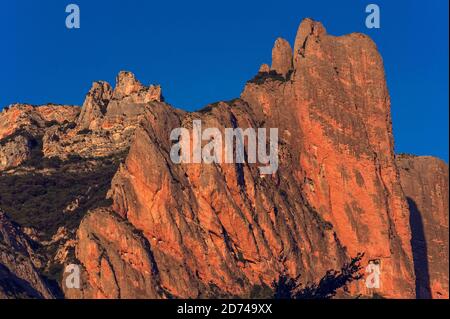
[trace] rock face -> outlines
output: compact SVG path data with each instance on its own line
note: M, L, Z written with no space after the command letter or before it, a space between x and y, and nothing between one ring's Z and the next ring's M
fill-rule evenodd
M112 88L108 83L100 81L101 82L95 82L87 95L84 103L82 109L81 113L78 119L78 124L81 129L90 129L98 127L99 125L98 121L103 118L106 113L107 106L112 97Z
M408 216L408 206L401 189L394 157L389 97L385 81L382 61L373 42L363 34L352 34L341 37L329 36L321 24L308 19L301 22L294 46L294 71L289 82L284 82L267 79L262 84L260 79L247 85L242 96L254 112L263 113L271 127L279 127L283 141L290 152L288 159L280 159L281 171L284 163L292 168L292 173L305 199L325 221L332 224L337 236L349 255L353 255L358 251L364 251L368 259L381 262L382 282L379 294L394 297L414 297L414 280ZM365 291L363 285L358 290Z
M12 167L18 166L31 158L33 150L37 148L41 142L42 137L47 128L54 125L58 125L75 120L78 116L79 112L79 108L70 106L54 105L33 106L24 104L15 104L7 108L0 113L0 171Z
M89 209L107 204L106 193L112 178L130 145L135 130L139 123L143 105L149 101L162 99L160 88L155 86L147 87L141 85L137 88L129 89L130 83L122 79L127 75L130 79L129 73L123 72L118 77L118 82L114 91L107 82L95 82L87 96L82 108L66 106L49 105L37 107L29 105L17 104L5 109L0 115L0 207L8 211L8 216L19 223L23 231L33 237L33 248L40 253L34 265L36 272L48 276L51 281L57 280L62 286L55 290L59 298L63 287L61 277L64 266L74 262L75 234L81 220ZM0 288L10 291L9 282L0 282ZM31 297L50 297L40 292ZM8 278L4 272L0 275Z
M30 157L31 151L33 147L33 140L29 138L29 136L18 135L8 139L3 140L0 145L1 145L0 154L0 169L5 169L5 168L18 166L24 162Z
M272 67L276 72L260 72L256 78L248 83L240 99L212 106L199 113L176 112L163 103L154 103L145 108L144 117L126 161L114 178L110 195L113 200L113 210L126 220L146 238L158 269L158 279L161 289L177 297L197 297L212 294L215 288L225 295L249 296L255 286L270 285L282 272L294 277L300 275L304 282L316 281L327 269L335 269L351 256L365 251L366 261L375 260L381 265L381 288L376 292L386 297L415 297L414 273L410 240L408 204L402 190L394 157L389 98L385 81L382 61L372 41L364 35L354 34L338 38L327 35L323 25L306 19L300 26L296 40L293 61L289 61L288 46L282 39L276 42ZM254 165L206 164L173 164L169 158L170 144L168 137L172 128L189 126L193 119L200 119L205 127L268 127L278 127L280 132L280 169L273 176L262 178ZM86 266L87 280L94 287L98 268L90 268L81 253L78 258ZM355 294L369 295L373 293L361 282L350 290ZM80 236L78 251L86 251L88 243ZM287 73L293 62L294 68L289 80L279 76ZM124 288L117 284L117 290Z
M67 298L152 298L271 297L271 284L282 276L298 278L304 286L316 282L330 269L336 270L359 253L364 253L363 267L374 261L380 268L380 288L367 288L363 279L337 292L339 297L369 297L377 295L389 298L414 298L428 291L428 297L448 296L448 256L443 253L448 244L448 190L445 178L445 165L440 162L396 159L394 152L389 98L382 61L373 42L366 35L354 34L338 37L330 36L320 23L307 18L299 26L293 52L288 42L280 38L275 43L272 53L272 65L263 64L255 77L247 83L240 97L231 101L212 104L197 112L190 113L176 109L165 103L159 86L144 86L129 71L118 74L115 88L104 82L94 83L77 117L66 123L60 121L43 129L30 123L25 125L32 138L41 135L41 159L58 158L64 165L49 171L66 177L67 165L75 174L81 165L90 172L104 168L104 163L114 156L127 159L115 169L105 204L99 205L99 197L92 194L105 189L97 183L82 194L72 194L60 209L63 217L72 219L70 225L54 225L50 240L57 242L64 238L52 260L77 262L82 268L81 289L68 289L60 285ZM169 157L173 143L169 138L173 129L184 128L192 132L194 120L200 120L203 128L217 128L223 135L226 128L278 128L278 170L270 175L262 175L257 164L206 163L176 164ZM10 143L27 143L13 139L14 120L9 122L0 129L5 146L0 146L0 154L19 148ZM411 198L424 218L424 237L418 239L412 213ZM418 266L418 259L428 257L428 273ZM0 175L0 181L20 172L15 170ZM13 215L28 222L22 211ZM417 251L425 242L429 252ZM74 156L82 163L70 164ZM74 245L74 258L67 258ZM195 142L192 134L184 142ZM245 143L245 156L251 153ZM12 165L20 165L21 160L15 160ZM93 208L88 214L84 214L87 207ZM76 241L70 234L77 231Z
M299 26L295 40L294 45L293 64L296 69L302 62L301 62L306 56L305 52L307 48L318 47L318 46L314 44L320 44L320 38L326 35L326 31L322 24L311 19L308 18L303 20Z
M83 242L83 246L77 246L77 257L88 262L83 266L90 270L96 269L96 273L89 273L89 285L85 285L82 290L66 288L66 295L73 298L159 298L164 296L163 292L159 290L158 275L154 261L145 239L137 233L135 229L116 215L113 211L105 209L99 209L86 216L82 223L78 235L78 240ZM123 276L124 272L128 275Z
M271 69L284 76L286 76L292 69L293 60L292 59L292 50L289 42L281 38L278 38L275 43L272 52L272 67Z
M13 134L13 133L22 129L33 129L44 128L48 125L59 123L63 123L65 121L72 121L76 119L80 111L78 107L59 105L53 105L53 104L38 106L34 106L27 104L14 104L4 109L0 114L0 140L4 139L4 138Z
M121 72L117 77L116 86L113 90L107 82L95 82L87 95L76 124L69 128L63 126L55 127L45 132L43 150L46 157L56 157L65 158L69 154L76 154L84 158L93 157L104 157L126 151L132 141L135 130L139 123L145 104L155 101L163 101L160 86L153 86L146 87L136 80L134 75L129 72Z
M143 86L135 77L131 72L125 72L123 71L118 74L116 82L117 82L116 87L113 93L113 100L120 100L124 99L129 102L140 103L145 103L153 101L162 101L161 87L152 85L148 87Z
M418 298L449 298L449 204L448 165L436 158L425 156L418 157L406 155L397 157L397 164L399 168L402 185L410 207L410 218L412 237L411 242L413 250L413 256L416 275L416 293Z
M9 220L4 213L0 210L0 299L19 298L52 298L53 296L45 281L40 276L33 263L33 250L26 236Z

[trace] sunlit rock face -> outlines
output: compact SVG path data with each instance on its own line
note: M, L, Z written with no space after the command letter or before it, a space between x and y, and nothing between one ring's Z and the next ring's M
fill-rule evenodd
M61 125L66 122L75 120L80 112L78 107L51 104L39 106L34 106L26 104L14 104L4 109L0 114L0 171L5 169L19 166L31 158L34 149L38 148L43 135L50 126L55 125Z
M114 178L110 195L113 200L113 210L137 229L149 244L158 272L153 275L162 290L176 297L195 297L212 295L214 287L225 294L248 296L254 286L270 285L282 272L309 282L317 280L329 269L338 269L346 260L360 252L365 252L365 262L376 259L382 267L382 284L377 293L387 297L415 298L415 291L408 204L402 190L394 157L389 98L381 59L373 42L364 35L356 34L340 37L328 36L322 24L306 19L300 25L293 54L287 41L277 40L274 46L272 67L263 66L257 77L248 83L239 99L210 106L201 112L187 113L175 110L163 103L149 103L143 113L142 127L138 129L126 161ZM169 155L171 144L168 137L172 128L189 126L193 119L199 119L207 127L278 127L280 134L280 167L276 174L261 177L255 165L215 164L172 164ZM362 281L350 288L351 294L372 295ZM87 276L95 271L86 267ZM86 242L79 240L79 248Z
M23 118L10 110L2 113L5 122L0 122L0 163L7 162L3 167L22 167L34 153L26 138L38 140L42 158L57 158L66 163L77 157L77 164L68 167L75 172L82 166L84 171L94 172L105 167L102 163L116 157L125 160L114 169L107 195L109 204L89 206L92 210L71 224L76 237L68 235L58 254L65 256L65 247L73 248L73 258L63 258L61 262L76 261L81 267L81 289L68 289L60 279L60 287L66 298L154 298L271 297L271 284L282 276L297 278L305 285L318 282L328 270L337 270L359 253L364 253L362 267L374 261L380 268L380 288L368 288L363 278L338 292L338 297L362 297L413 298L427 294L432 297L448 296L448 256L443 253L448 244L448 167L440 161L395 157L389 98L382 61L375 45L367 36L357 33L338 37L328 35L323 24L306 18L300 25L292 49L288 41L280 38L275 41L271 63L262 65L254 78L247 82L240 97L230 101L212 104L197 112L184 112L165 103L159 86L143 86L130 71L118 74L115 87L100 81L93 84L81 108L73 108L72 114L63 107L38 113L50 123L37 125L31 120L22 125L29 134L13 136L20 118L28 119L34 111L30 107ZM217 128L222 135L227 128L278 128L278 170L272 174L262 175L258 164L220 163L173 163L170 154L174 142L170 140L171 130L182 127L192 131L194 120L200 120L204 128ZM411 199L415 201L424 221L423 241L417 238ZM92 197L94 190L70 200L63 210L65 214ZM424 242L427 246L428 275L417 265ZM193 136L189 135L189 143L194 146ZM245 155L251 151L246 143ZM9 156L13 148L17 154Z
M275 42L272 52L272 67L271 69L280 74L286 77L292 70L293 61L292 57L293 53L289 42L279 37Z

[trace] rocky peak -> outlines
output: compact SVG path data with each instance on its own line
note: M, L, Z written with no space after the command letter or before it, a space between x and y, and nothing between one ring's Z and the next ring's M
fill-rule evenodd
M99 81L93 83L92 87L87 95L84 103L82 109L81 113L78 119L79 128L84 129L89 128L95 125L98 119L102 118L106 114L107 106L112 97L112 89L109 83L103 81Z
M158 102L163 100L160 86L151 85L147 87L141 84L132 72L121 71L116 78L116 86L113 90L107 82L101 81L95 82L87 95L75 127L53 127L47 131L43 139L43 152L46 157L53 157L66 158L70 154L76 154L83 157L101 156L107 156L121 152L128 148L134 135L134 131L139 124L140 118L145 111L148 102Z
M377 293L384 296L414 296L412 253L409 238L408 205L401 191L401 185L395 168L389 98L386 86L382 61L376 48L368 38L357 34L336 37L326 35L325 27L309 18L300 23L295 43L294 60L294 72L288 82L275 75L270 74L248 83L241 97L255 114L264 114L267 125L279 128L286 148L280 151L280 172L285 166L297 180L295 184L300 184L303 200L319 214L323 220L331 224L340 244L346 247L346 253L352 255L364 251L366 260L380 260L384 270L383 286ZM387 198L385 194L397 194ZM357 290L364 291L363 285Z
M138 81L133 73L126 71L121 71L116 78L116 86L114 90L113 97L116 99L120 99L130 95L138 92L145 87Z
M259 69L259 73L269 73L270 71L270 67L269 65L264 63L264 64L261 65Z
M158 102L164 101L164 99L162 95L162 90L160 86L158 85L151 85L145 92L143 96L143 102L146 103L154 101L160 101Z
M126 99L130 102L137 103L147 103L153 101L161 101L163 100L160 86L151 85L148 87L142 85L140 81L138 81L133 73L126 71L121 71L118 75L116 79L116 86L113 92L113 100L119 100Z
M292 49L288 41L282 38L278 38L275 42L272 52L272 65L271 69L284 76L286 76L292 69Z
M285 76L292 68L289 44L280 38L274 45L272 70L264 64L255 80L248 82L241 98L219 103L201 112L191 113L175 109L162 102L161 89L157 86L144 87L130 72L120 72L114 92L105 84L95 84L85 103L85 116L89 107L103 117L97 130L86 130L56 124L48 129L43 139L43 153L47 157L77 154L89 160L109 161L113 155L119 159L102 178L68 176L82 186L97 184L101 192L92 191L104 200L106 190L110 201L89 200L89 190L67 199L57 216L68 218L75 215L71 210L81 203L91 210L77 226L76 258L82 266L82 289L66 293L66 297L79 298L201 298L229 296L254 297L255 289L269 288L282 275L300 279L302 284L321 282L328 270L341 268L352 257L364 251L363 267L374 261L381 267L381 288L369 290L362 280L339 292L349 297L378 295L390 298L411 298L417 295L421 273L417 257L426 257L426 251L413 251L427 242L430 261L426 292L448 297L448 270L448 215L448 192L448 167L428 161L395 162L389 99L381 57L367 37L356 35L338 37L328 36L320 23L307 19L300 24L295 43L294 59L295 69L288 81ZM256 165L224 163L191 165L174 163L169 160L171 130L191 123L194 117L213 127L279 127L279 171L271 176L261 176ZM424 239L412 240L411 206L408 197L413 199L424 216ZM66 260L65 247L59 250L57 260ZM45 204L55 209L56 193ZM32 202L27 199L23 206L31 213ZM126 161L121 163L119 151L126 153ZM16 146L0 147L7 153ZM93 174L103 169L92 167Z
M309 18L306 18L300 23L295 40L294 47L294 67L296 68L298 63L300 59L305 57L305 53L308 43L308 39L315 38L315 41L319 42L319 38L324 35L326 35L326 30L322 24L313 20Z
M207 290L201 286L212 283L228 294L244 296L255 285L269 285L283 272L307 281L318 281L328 269L336 269L346 260L360 252L365 252L364 265L375 259L383 268L383 284L376 293L386 297L414 297L414 274L410 237L407 202L403 195L395 165L388 93L386 89L383 66L377 50L362 36L327 37L321 24L308 19L301 23L296 41L296 56L302 58L289 82L275 70L283 73L290 69L289 46L284 40L277 41L274 50L274 70L267 73L265 65L256 79L248 83L240 99L229 104L221 103L208 112L196 114L204 122L214 122L215 127L245 126L249 123L262 123L266 126L280 128L280 167L276 175L262 179L255 166L249 165L240 168L232 165L220 164L217 170L207 166L175 165L166 159L170 145L167 140L167 132L192 118L189 114L177 114L169 109L154 107L142 119L143 128L137 131L126 161L114 178L110 194L115 212L141 232L150 244L159 275L156 279L171 295L186 298L196 298ZM95 291L105 291L107 280L98 288L98 267L89 267L91 257L83 253L93 245L84 233L93 233L98 238L105 234L104 230L83 226L79 229L78 258L86 267L88 279ZM369 291L361 281L348 290L354 295L370 295L375 291ZM96 265L100 264L103 250L100 246L98 252ZM186 266L175 269L171 265L187 261ZM119 290L127 287L118 282L115 288ZM116 264L112 269L125 269L122 265ZM127 277L116 273L117 279Z

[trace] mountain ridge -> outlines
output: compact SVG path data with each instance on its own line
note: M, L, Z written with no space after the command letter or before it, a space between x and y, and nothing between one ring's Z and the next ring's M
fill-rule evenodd
M231 101L212 104L197 112L187 112L176 109L165 103L159 86L144 86L129 72L119 72L115 89L105 82L94 82L81 109L67 110L62 106L58 111L42 112L25 107L27 112L21 113L19 104L0 114L0 182L8 175L29 174L29 181L37 180L35 175L58 174L71 170L75 172L97 171L103 167L110 167L110 175L93 175L111 185L105 195L103 185L91 192L68 195L65 212L74 211L78 214L71 225L61 224L61 237L51 233L52 245L36 237L51 260L46 267L74 262L82 266L82 289L66 289L61 272L56 278L66 298L190 298L224 296L251 296L256 287L269 287L283 275L301 279L304 284L316 282L330 269L339 269L354 256L364 251L363 265L376 261L381 267L381 288L367 288L362 279L338 291L338 297L381 295L388 298L448 297L448 256L439 262L430 262L425 270L418 263L442 254L449 242L442 231L436 232L436 224L448 223L448 211L442 189L448 188L448 167L427 176L427 185L439 180L439 193L425 185L420 192L411 188L417 178L424 178L424 164L435 168L434 159L416 157L405 163L404 157L395 156L389 99L382 62L375 45L367 36L358 33L337 37L329 35L321 23L306 18L299 26L293 50L285 39L276 39L272 53L272 65L263 65L254 79L248 81L240 97ZM280 134L278 173L262 177L254 164L174 164L170 158L170 131L179 127L191 128L193 119L200 119L205 127L215 127L222 131L227 127L278 127ZM419 203L421 215L426 224L418 240L411 219L411 198ZM94 207L87 205L97 193L111 205ZM424 194L432 194L438 206L416 199ZM61 259L52 257L54 246L60 252ZM424 241L431 247L428 251L421 250ZM437 233L442 244L433 245ZM429 210L438 212L438 218L433 218ZM404 166L413 172L407 176Z

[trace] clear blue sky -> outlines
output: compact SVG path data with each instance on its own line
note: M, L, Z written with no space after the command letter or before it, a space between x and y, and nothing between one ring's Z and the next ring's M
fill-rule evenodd
M15 102L38 104L50 102L80 105L94 80L106 80L112 83L119 70L131 70L144 84L161 83L167 101L178 108L194 110L212 102L238 97L246 81L256 73L261 63L270 62L271 48L276 37L281 36L293 42L299 22L306 16L321 21L330 34L339 35L357 31L368 34L375 40L384 59L392 102L393 121L397 152L406 152L421 155L434 155L448 161L448 113L449 109L448 90L449 81L448 68L448 0L408 1L397 0L287 1L228 1L70 0L24 0L8 1L2 0L0 8L0 108ZM77 3L81 10L81 30L68 30L65 26L65 7L70 3ZM381 29L365 29L365 6L370 3L379 4L381 11Z

